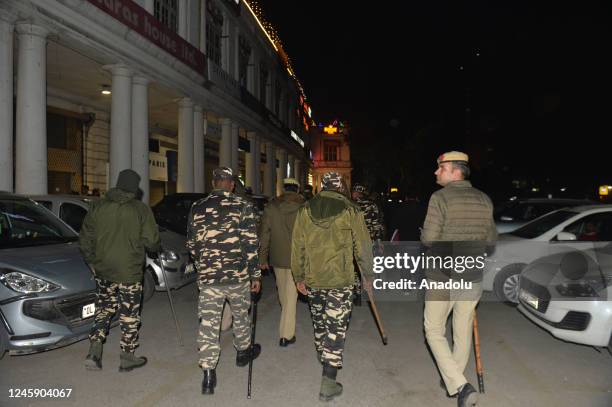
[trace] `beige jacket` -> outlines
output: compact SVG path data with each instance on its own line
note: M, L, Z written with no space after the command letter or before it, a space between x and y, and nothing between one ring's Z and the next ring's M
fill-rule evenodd
M287 192L268 203L264 211L259 232L260 241L259 256L260 264L269 264L274 267L283 268L291 268L291 242L294 224L298 209L304 203L304 199L300 194L293 192Z

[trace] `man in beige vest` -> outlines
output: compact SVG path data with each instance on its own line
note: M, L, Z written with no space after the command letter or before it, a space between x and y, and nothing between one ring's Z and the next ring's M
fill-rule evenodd
M467 254L473 257L483 256L487 249L495 242L497 236L493 215L493 205L487 195L473 187L467 179L469 175L468 156L464 153L452 151L441 155L437 161L438 167L435 172L437 183L443 187L432 195L421 235L422 242L429 248L428 256L453 257L453 265L450 269L440 265L438 269L425 269L428 285L425 298L424 325L427 340L441 374L444 386L451 397L457 396L458 407L477 406L478 394L463 374L469 357L471 347L473 315L482 293L480 281L482 270L475 266L467 270L463 265ZM451 349L445 335L446 323L451 311L453 320L453 348ZM441 289L440 284L450 281L465 282L465 288L457 289Z
M267 204L262 217L260 229L260 243L259 256L261 269L268 269L272 266L275 274L279 300L281 307L281 316L279 330L280 346L285 347L296 342L295 333L297 293L291 270L291 248L293 228L298 209L305 201L303 196L299 194L299 184L294 178L286 178L283 182L284 193Z

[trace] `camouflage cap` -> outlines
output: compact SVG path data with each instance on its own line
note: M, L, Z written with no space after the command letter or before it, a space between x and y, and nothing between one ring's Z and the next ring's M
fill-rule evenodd
M322 182L322 188L332 190L342 190L342 178L340 174L336 172L328 172L323 175Z
M446 162L464 162L467 164L469 159L467 154L466 154L462 152L455 151L452 151L444 153L437 158L437 163L440 164Z
M364 185L357 183L353 185L353 192L356 192L365 194L367 193L367 189Z
M233 172L231 168L225 167L218 167L213 170L213 179L216 180L232 180L233 178Z

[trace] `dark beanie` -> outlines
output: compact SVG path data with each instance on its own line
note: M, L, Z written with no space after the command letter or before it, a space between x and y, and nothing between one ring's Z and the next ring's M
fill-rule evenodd
M124 191L133 193L137 193L140 180L140 176L134 171L130 169L127 169L120 172L118 178L117 182L116 187Z

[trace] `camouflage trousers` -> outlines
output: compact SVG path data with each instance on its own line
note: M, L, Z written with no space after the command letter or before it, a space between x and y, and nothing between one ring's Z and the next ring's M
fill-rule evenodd
M335 289L320 289L308 288L308 299L313 323L315 344L316 349L321 355L321 362L337 368L342 367L342 357L347 329L352 309L352 301L353 287L349 286Z
M215 369L220 355L220 327L224 304L227 299L233 316L234 347L238 350L246 350L250 345L250 330L251 318L249 312L251 302L250 281L244 283L228 285L210 285L200 284L198 311L200 322L197 340L199 352L199 365L203 370Z
M138 336L140 325L140 307L142 296L142 283L118 283L96 278L97 288L97 297L94 321L94 325L89 335L90 341L104 342L112 319L118 310L119 312L119 318L122 335L120 343L121 350L124 352L134 352L138 345Z

